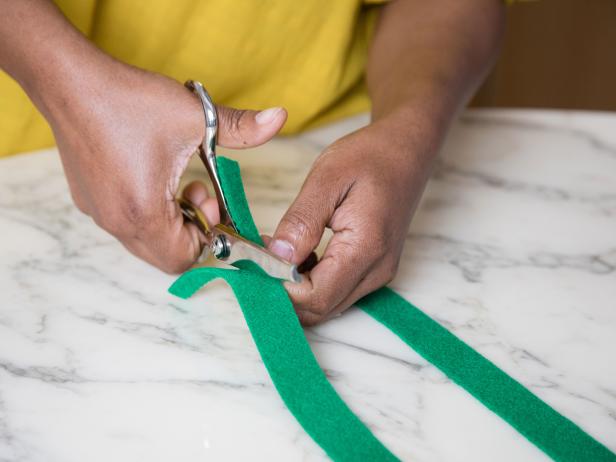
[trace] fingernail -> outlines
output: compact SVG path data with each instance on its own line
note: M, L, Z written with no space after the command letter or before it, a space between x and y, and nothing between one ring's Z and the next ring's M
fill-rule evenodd
M273 107L275 108L270 108L262 111L258 113L255 117L257 124L262 125L266 125L272 122L276 117L281 110L281 107Z
M292 245L288 242L284 240L273 240L270 244L269 248L273 253L286 260L290 261L293 255L293 249Z

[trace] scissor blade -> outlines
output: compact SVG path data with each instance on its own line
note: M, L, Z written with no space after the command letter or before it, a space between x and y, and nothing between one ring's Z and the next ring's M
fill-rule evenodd
M302 278L298 272L297 266L286 261L277 256L266 249L244 238L225 225L216 225L214 229L215 236L212 250L215 256L219 259L229 264L242 260L248 260L252 261L258 265L269 275L275 278L281 279L297 283L301 282Z

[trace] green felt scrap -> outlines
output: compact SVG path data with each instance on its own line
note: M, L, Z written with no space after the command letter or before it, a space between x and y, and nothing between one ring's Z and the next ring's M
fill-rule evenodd
M273 382L286 405L309 435L336 461L379 461L398 460L372 434L349 409L328 382L310 349L282 283L268 276L255 263L244 261L236 264L239 269L199 268L185 273L170 288L171 292L183 298L189 297L203 285L215 278L224 278L234 291L260 354ZM410 303L388 288L383 288L357 302L360 308L394 332L405 342L486 406L508 422L529 440L557 461L616 461L616 455L541 400L493 364ZM219 171L230 211L240 234L262 245L261 239L252 219L245 196L237 163L219 156Z

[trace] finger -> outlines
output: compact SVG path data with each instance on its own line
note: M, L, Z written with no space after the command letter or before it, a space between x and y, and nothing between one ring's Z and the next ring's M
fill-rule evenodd
M285 282L284 286L293 304L296 313L301 324L307 326L318 324L322 317L321 315L307 310L305 304L300 307L298 301L304 298L307 294L311 293L313 286L309 274L305 274L299 283L293 283Z
M387 280L378 275L376 270L369 268L366 273L357 280L357 286L351 290L350 294L342 299L336 306L334 301L328 302L322 305L315 304L313 300L315 292L322 289L318 286L313 284L312 292L305 292L292 298L299 319L302 324L306 326L312 326L323 322L338 316L353 305L356 301L386 284ZM346 293L348 286L339 292ZM331 294L333 301L335 297Z
M322 258L308 275L306 284L301 285L285 284L286 287L299 315L303 315L305 324L311 325L325 320L331 312L348 298L365 280L369 280L369 275L378 262L374 254L367 249L369 235L348 230L347 231L335 233L330 241Z
M242 110L221 106L217 106L217 110L219 122L218 137L218 144L224 147L233 148L246 148L260 145L268 141L278 133L286 121L287 117L287 113L285 109L278 107L270 108L262 111L246 110Z
M296 308L296 313L299 321L302 326L307 327L311 327L319 324L324 321L323 317L314 313L308 311L298 310Z
M182 192L182 196L200 209L205 215L208 221L208 223L214 225L220 223L220 215L217 201L215 198L209 197L209 193L205 184L199 181L193 181L186 186Z
M299 194L281 220L268 247L272 252L289 261L298 265L302 264L318 245L325 229L338 205L348 189L339 180L340 176L324 169L317 169L310 172Z
M175 274L185 271L197 260L201 253L203 245L201 234L195 225L184 222L177 202L174 200L169 203L169 214L164 220L160 220L145 229L135 238L123 241L128 250L151 264L168 273Z
M198 206L209 197L209 193L204 183L200 181L193 181L185 186L182 192L182 196L193 204Z
M317 264L318 260L317 254L312 251L305 261L298 265L297 269L299 273L303 273L308 272ZM268 246L272 239L272 237L265 235L260 235L266 247Z
M165 263L162 269L169 273L176 274L184 271L194 264L201 254L205 243L204 237L194 224L185 221L182 214L179 206L176 201L172 201L171 205L174 209L175 216L168 224L167 230L162 230L163 234L161 239L162 245L161 254L165 259ZM204 207L210 199L206 199L200 206L204 213L212 213L213 203L208 207ZM217 207L213 213L217 213Z
M328 313L321 321L330 319L338 316L343 312L355 304L359 300L365 296L381 288L391 282L397 271L398 261L397 259L394 264L389 264L387 259L383 259L380 263L367 274L358 285L347 297Z

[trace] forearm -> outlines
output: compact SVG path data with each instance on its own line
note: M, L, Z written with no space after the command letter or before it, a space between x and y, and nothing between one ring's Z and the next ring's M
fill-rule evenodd
M50 0L0 0L0 44L0 68L9 74L20 84L43 113L47 116L52 99L59 100L70 91L77 92L90 73L96 73L93 64L107 58L76 29L70 23Z
M373 105L372 114L374 122L382 120L391 125L414 126L426 131L426 136L440 138L456 113L465 104L486 75L497 55L503 29L504 7L499 0L393 0L384 7L379 20L369 55L367 82Z

